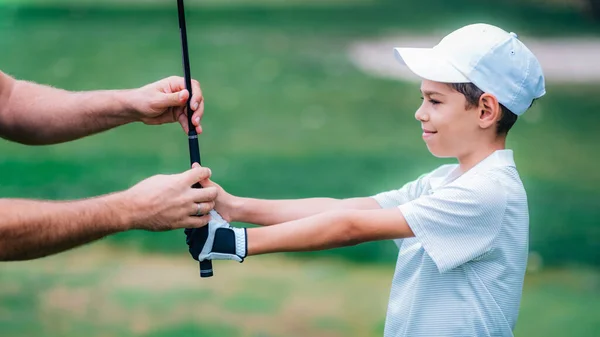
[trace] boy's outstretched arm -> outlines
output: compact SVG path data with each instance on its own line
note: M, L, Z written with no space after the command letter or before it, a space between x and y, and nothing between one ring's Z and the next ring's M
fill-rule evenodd
M248 244L248 255L256 255L268 253L287 252L315 251L355 245L364 242L404 238L414 236L404 217L398 208L390 209L368 210L343 210L326 212L305 218L280 224L281 225L261 228L247 228Z
M314 198L283 200L270 200L246 198L239 198L238 205L232 213L232 221L236 221L266 226L277 224L281 224L327 212L338 210L373 210L382 209L379 205L373 198L365 197L359 198L338 199L328 198Z
M209 223L209 235L207 239L194 232L187 239L189 251L193 258L200 261L206 259L212 260L217 259L235 260L241 262L246 256L280 252L292 252L315 251L355 245L363 242L404 238L415 236L412 231L402 213L398 208L373 210L342 210L330 211L273 226L258 228L238 228L232 227L224 220L220 219ZM213 220L219 217L215 214Z
M241 222L265 226L284 223L295 220L329 211L338 210L373 210L382 209L376 200L370 197L364 197L343 199L327 198L312 198L280 200L270 200L239 197L228 193L218 184L212 181L208 180L202 183L205 187L209 186L216 187L218 191L218 196L214 207L226 222Z

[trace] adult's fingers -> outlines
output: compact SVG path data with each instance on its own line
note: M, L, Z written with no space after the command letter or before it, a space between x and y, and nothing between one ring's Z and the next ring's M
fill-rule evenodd
M198 216L207 214L212 210L214 209L215 205L216 204L212 201L208 201L210 202L195 202L191 208L191 210L190 215L194 216Z
M179 92L179 91L187 89L186 87L185 78L181 76L176 76L174 75L161 80L165 82L171 92Z
M198 182L206 179L211 176L211 172L209 168L202 167L200 166L196 166L182 173L181 172L181 176L184 181L186 185L190 186Z
M205 107L204 99L202 99L199 104L199 106L193 113L192 118L192 122L195 127L198 134L202 133L201 122L202 119L204 114L204 105Z
M160 109L164 109L172 107L176 107L185 106L190 93L186 89L178 92L172 93L161 93L159 97L154 104L156 108Z
M188 117L184 114L180 114L178 118L178 122L179 122L184 132L185 133L187 134L189 130L189 126L187 118Z
M207 215L197 216L191 216L185 219L185 225L181 226L184 228L199 228L204 226L207 225L211 218L210 214L205 214Z
M190 103L192 110L196 111L200 106L200 104L203 99L202 90L201 92L200 84L197 80L193 80L191 81L192 85L192 97Z
M206 202L211 202L215 200L217 196L219 190L215 187L203 187L205 188L197 189L193 189L189 192L189 196L193 202L199 203Z

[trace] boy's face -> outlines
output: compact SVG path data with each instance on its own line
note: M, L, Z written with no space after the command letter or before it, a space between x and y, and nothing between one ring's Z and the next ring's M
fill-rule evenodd
M464 95L452 89L448 84L426 80L422 80L421 88L423 102L415 114L415 118L420 122L423 132L422 136L430 152L437 157L462 157L468 154L472 148L476 147L480 133L479 122L479 110L477 106L467 109L467 102Z

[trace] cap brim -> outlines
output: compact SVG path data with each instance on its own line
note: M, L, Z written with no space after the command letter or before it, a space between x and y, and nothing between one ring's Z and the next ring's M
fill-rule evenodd
M402 64L406 65L413 73L421 78L437 82L450 83L466 83L471 82L466 76L459 71L448 61L439 55L437 51L431 48L394 48L394 53L397 60Z

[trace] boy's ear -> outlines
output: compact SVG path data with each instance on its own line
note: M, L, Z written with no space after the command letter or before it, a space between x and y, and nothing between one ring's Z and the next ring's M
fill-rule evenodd
M480 127L485 129L491 127L495 127L496 123L501 117L502 112L499 103L497 99L493 94L485 93L480 97L479 102L478 110L479 116L479 123Z

